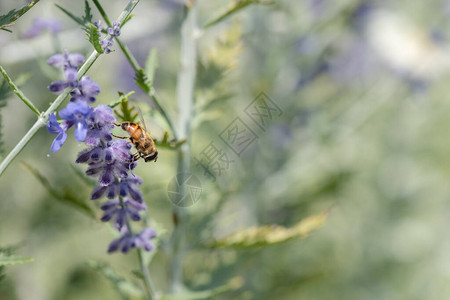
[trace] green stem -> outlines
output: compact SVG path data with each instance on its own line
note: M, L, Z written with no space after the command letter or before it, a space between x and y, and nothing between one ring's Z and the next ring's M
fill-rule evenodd
M163 107L159 98L157 95L155 90L153 86L150 86L148 92L141 88L151 98L155 104L158 110L161 114L167 123L175 139L177 140L178 136L173 123L168 113ZM115 39L125 56L136 73L142 69L138 62L129 49L120 39L116 37ZM94 4L97 8L99 12L109 27L113 26L110 21L108 16L101 5L97 0L93 0Z
M98 1L99 0L92 0L99 11L99 12L104 19L108 26L111 27L112 25L112 24L109 19L109 18L101 5Z
M159 111L167 123L175 139L178 140L178 135L173 122L171 118L167 112L163 107L159 98L153 86L149 87L149 91L145 91L145 90L141 88L144 92L146 92L148 96L152 99L156 106L158 111ZM137 61L129 49L119 38L115 38L119 46L131 65L135 72L139 72L140 69L142 69Z
M154 288L150 278L150 275L147 267L145 264L143 257L142 249L138 248L137 250L138 258L141 270L144 280L144 284L146 292L147 298L148 300L152 300L155 296L153 292ZM133 236L135 235L131 225L130 221L127 217L126 220L126 225L129 233ZM119 197L120 202L122 207L124 207L123 197Z
M24 148L37 132L38 130L46 125L48 121L48 116L56 110L66 98L70 94L70 89L66 89L63 93L59 95L45 112L40 115L35 123L19 142L10 152L0 164L0 174L1 176L14 159ZM78 78L80 79L90 68L96 60L100 55L99 53L94 50L90 56L80 68L78 72ZM139 1L140 0L130 0L126 7L119 17L117 21L121 23L130 15L132 11Z
M179 124L178 131L180 139L187 139L188 142L184 143L178 150L178 158L177 177L190 171L190 145L192 114L193 110L197 55L196 50L196 39L195 34L197 30L197 8L195 2L188 10L186 18L182 26L181 37L180 68L178 74L177 98L179 118ZM169 278L169 292L174 293L179 292L183 286L183 277L182 262L184 254L184 245L186 237L186 228L189 217L186 210L180 207L174 206L173 212L175 223L171 239L172 253L172 258L170 263L168 272ZM186 185L182 184L177 192L180 201L186 194ZM182 177L181 182L185 181Z
M4 67L0 66L0 71L7 82L16 95L36 114L39 117L41 113L39 111L34 105L14 83L3 68Z

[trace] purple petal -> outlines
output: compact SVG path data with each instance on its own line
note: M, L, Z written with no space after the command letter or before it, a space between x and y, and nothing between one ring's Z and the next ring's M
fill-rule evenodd
M56 54L52 56L47 60L47 62L48 64L54 67L62 67L64 65L65 61L65 56L62 54Z
M62 146L64 143L67 137L67 134L64 132L62 132L55 138L50 148L53 153L57 152Z
M59 94L60 93L66 88L70 85L68 83L64 81L58 80L59 81L52 82L48 88L51 92Z
M67 82L71 83L77 81L78 77L77 76L78 72L76 68L72 67L71 67L64 69L64 75L67 81Z
M85 60L83 55L78 53L68 54L68 60L71 66L77 67L82 64Z
M81 80L80 81L81 89L84 95L89 95L91 96L96 95L100 93L100 86L95 82L91 80L90 79L88 76L83 76Z
M106 190L107 187L101 186L97 186L93 191L91 195L91 200L95 200L101 198L104 194Z
M78 122L76 125L75 133L75 137L77 141L81 142L85 140L86 139L87 131L87 124L84 122Z
M60 127L60 126L54 113L53 112L50 116L49 114L49 121L47 124L47 128L48 132L54 134L58 134L65 131Z
M113 173L111 169L109 168L105 168L99 179L99 184L103 186L107 186L114 182L114 178Z

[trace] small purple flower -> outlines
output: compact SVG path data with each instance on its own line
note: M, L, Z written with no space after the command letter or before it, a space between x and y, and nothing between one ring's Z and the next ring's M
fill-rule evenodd
M69 54L67 50L62 54L56 54L50 57L47 61L48 64L54 67L62 67L66 65L72 67L77 67L83 63L84 61L84 56L78 53Z
M68 86L69 88L69 83L65 81L58 80L51 83L48 87L49 90L54 93L59 94L63 92Z
M101 20L97 20L99 21L96 21L92 24L95 26L100 30L104 29L103 28L101 24Z
M99 182L100 186L108 186L112 184L115 178L120 179L128 178L128 173L130 166L131 155L129 152L131 145L121 140L116 140L111 142L106 146L99 146L90 148L79 153L76 163L87 163L89 166L85 173L89 176L99 176Z
M98 145L102 143L106 144L113 139L110 131L114 128L113 122L115 122L115 118L113 112L111 108L105 105L98 105L94 110L89 117L88 122L89 128L85 144L89 146L94 146Z
M50 91L58 94L68 87L75 88L79 85L78 82L78 66L84 62L84 57L80 54L77 53L69 54L67 50L62 54L57 54L50 57L47 61L48 64L57 67L62 67L64 72L65 81L59 80L52 83L48 87Z
M88 126L86 120L92 111L93 110L89 106L82 102L70 102L65 109L59 110L59 116L67 121L71 124L75 124L75 137L77 141L81 142L86 139Z
M120 35L120 23L118 22L113 22L113 26L107 28L107 32L110 36L110 38L103 40L100 41L102 48L106 54L112 53L110 47L114 44L113 39L115 37L121 36Z
M95 82L91 80L89 76L83 76L79 82L78 81L77 86L78 88L73 90L70 94L72 96L70 100L73 102L78 101L85 101L87 104L95 102L96 98L96 97L100 92L100 86Z
M35 18L32 23L31 27L23 34L24 38L33 38L39 35L42 31L47 30L55 34L61 31L61 21L59 20L50 19L42 18Z
M54 140L52 144L50 150L54 153L59 150L65 141L67 137L67 133L66 133L67 127L65 126L62 127L57 121L56 117L54 113L52 113L49 117L49 121L47 124L47 128L48 132L54 134L58 134L57 136Z
M135 201L140 202L138 203L143 203L142 193L140 191L137 186L143 183L141 178L135 177L128 177L123 179L119 182L115 182L108 186L99 186L94 189L91 195L91 199L94 200L98 199L104 196L106 194L107 199L113 199L118 196L122 197L126 197L128 196Z
M107 31L109 35L113 37L117 37L120 36L120 23L118 22L113 22L113 26L112 27L108 27Z
M106 202L100 207L104 212L101 221L106 222L112 220L116 228L120 231L121 229L126 223L127 218L128 218L134 221L140 221L141 219L139 211L148 209L144 203L140 203L130 199L124 199L123 202L123 207L119 200L115 200Z
M130 249L137 248L141 248L147 251L151 251L155 248L151 240L156 237L156 232L151 228L146 228L141 231L137 236L131 235L125 228L121 231L123 231L123 235L119 238L113 241L109 246L108 253L111 253L119 250L124 253L127 253Z
M109 39L103 40L100 41L102 48L106 54L108 54L112 51L111 50L109 47L113 45L113 41L112 38L107 38Z

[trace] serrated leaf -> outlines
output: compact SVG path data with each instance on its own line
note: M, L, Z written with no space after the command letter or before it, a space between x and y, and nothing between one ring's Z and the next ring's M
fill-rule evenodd
M87 0L85 0L85 15L83 17L83 21L85 24L92 23L92 19L93 17L91 13L91 9Z
M87 34L87 39L93 46L95 50L99 53L104 53L104 51L101 45L100 40L100 34L99 30L95 25L91 24L89 24L85 30L86 36Z
M204 25L203 28L207 28L220 22L225 19L241 10L251 4L258 4L269 5L274 3L272 1L254 0L238 0L236 1L235 1L227 8L222 12L213 18Z
M14 22L23 15L29 10L36 4L41 0L34 0L22 7L21 9L17 10L12 10L7 13L7 14L0 16L0 29L8 31L11 31L9 30L4 27L8 27L14 25Z
M89 262L88 265L94 269L99 271L112 283L114 287L123 299L129 299L130 296L139 297L144 297L144 293L139 286L132 282L126 280L122 277L118 275L114 269L108 265L104 263L93 262Z
M11 265L21 264L34 261L34 259L30 257L24 257L8 256L1 254L0 255L0 266L4 266Z
M87 26L81 18L77 17L73 14L59 5L57 4L54 5L58 7L58 8L70 18L80 25L84 27L86 27Z
M210 299L214 299L214 297L227 292L237 290L242 287L244 282L243 278L239 276L232 279L226 284L210 290L200 291L193 291L187 290L176 294L172 294L164 295L160 300L193 300Z
M149 93L149 92L151 88L150 82L149 82L147 77L145 74L143 69L139 69L135 74L135 82L141 89L147 93Z
M135 106L129 106L129 104L128 99L125 99L118 104L118 109L114 110L114 111L121 122L135 122L137 117L138 117L138 113L135 110Z
M149 53L149 54L146 61L145 68L145 72L149 85L152 86L154 85L154 77L156 70L158 66L158 55L157 48L153 48Z
M310 235L315 230L322 226L327 219L328 213L324 211L324 213L313 215L302 220L292 227L288 228L282 226L274 225L255 227L240 230L214 242L211 246L214 247L235 247L240 248L272 245L285 242L295 238L304 238Z
M57 200L63 203L68 204L76 208L90 217L96 220L96 215L93 209L87 204L85 200L82 199L71 190L65 187L61 192L53 187L52 186L46 177L41 174L37 169L26 163L22 161L22 165L26 167L38 180L49 193Z

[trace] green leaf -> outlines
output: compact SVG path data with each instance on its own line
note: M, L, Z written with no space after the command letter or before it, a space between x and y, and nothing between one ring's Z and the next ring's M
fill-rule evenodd
M0 266L12 265L21 264L34 261L34 259L30 257L24 257L8 256L0 253Z
M62 192L52 187L52 186L46 177L41 174L37 169L26 163L22 161L22 165L26 167L38 180L49 193L57 200L63 203L68 204L76 208L85 214L94 219L96 219L96 215L93 209L88 205L84 199L82 199L71 190L68 188L63 188Z
M85 0L85 15L81 17L78 17L73 14L59 5L55 4L58 8L70 18L77 23L82 26L85 30L89 30L89 27L92 23L92 19L93 17L91 13L91 9L87 0Z
M154 77L156 70L158 67L158 55L157 48L153 48L149 53L149 54L146 61L145 68L145 74L147 78L149 85L152 86L154 85Z
M210 299L214 299L214 297L227 292L240 289L243 285L244 281L242 277L235 277L226 284L210 290L202 291L192 291L188 290L175 294L169 294L162 297L161 300L191 300Z
M151 85L143 69L139 69L135 74L135 82L141 89L147 93L149 93L151 88Z
M315 230L322 226L327 219L328 213L324 212L319 214L310 216L302 220L292 227L286 228L282 226L274 225L255 227L240 230L214 242L211 246L214 247L235 247L240 248L271 245L288 241L295 238L304 238L310 235Z
M129 106L129 103L127 98L126 98L120 102L118 106L118 110L114 110L114 111L118 117L121 122L135 122L137 117L138 117L138 113L136 112L135 111L135 106Z
M2 80L0 84L0 109L6 106L8 97L11 95L11 90L9 87L8 83L4 80ZM0 155L4 155L3 143L2 136L3 138L2 131L2 117L0 112Z
M85 0L85 15L83 17L83 22L86 24L92 23L92 19L93 17L91 13L91 9L87 0Z
M124 94L121 92L117 93L119 94L119 100L113 103L108 105L109 107L114 108L119 105L123 103L124 101L128 101L129 97L136 93L134 92L136 91L130 91L129 93L125 94Z
M132 14L131 14L127 16L120 26L121 28L136 15Z
M77 23L83 27L85 27L88 25L84 23L83 19L80 18L75 16L75 15L71 13L59 5L57 4L55 4L57 7L69 17Z
M104 51L100 43L100 33L98 29L95 25L91 24L89 24L85 30L86 36L87 34L87 39L93 46L95 50L99 53L104 53Z
M270 5L274 3L272 1L254 0L238 0L236 1L235 1L227 8L222 12L213 18L204 25L203 28L207 28L218 23L232 15L251 4L257 4Z
M187 141L185 140L187 139L177 140L173 139L169 140L169 134L166 130L163 137L161 140L159 140L154 138L155 145L161 148L165 148L169 149L174 150L178 148Z
M128 281L118 275L114 269L105 263L93 262L89 262L88 265L94 269L100 271L113 285L116 290L123 299L129 299L129 297L139 297L144 298L144 292L140 288L140 287L133 282Z
M21 9L17 10L12 10L7 13L7 14L0 16L0 29L7 31L11 31L9 30L4 27L8 27L14 25L14 22L23 15L29 10L36 4L41 0L34 0L22 7Z

